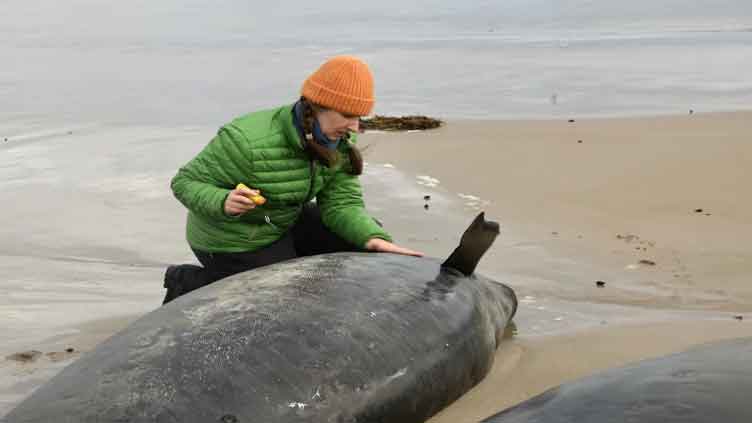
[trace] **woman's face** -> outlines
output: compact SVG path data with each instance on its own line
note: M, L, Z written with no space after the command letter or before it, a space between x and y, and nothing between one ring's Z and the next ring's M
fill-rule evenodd
M331 140L337 140L345 136L350 132L357 132L359 127L359 116L345 115L336 111L328 109L319 109L316 114L322 132Z

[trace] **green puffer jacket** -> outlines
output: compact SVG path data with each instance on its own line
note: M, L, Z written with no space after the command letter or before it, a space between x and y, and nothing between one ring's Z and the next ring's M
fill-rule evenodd
M331 230L354 245L363 246L370 238L380 238L391 241L391 237L366 213L360 184L357 177L346 173L350 166L346 149L350 147L345 143L339 144L340 160L336 166L329 168L309 159L293 121L291 104L283 107L252 113L238 118L221 128L209 144L193 159L179 170L170 183L175 196L189 211L187 222L187 241L193 249L208 252L241 252L258 250L280 239L296 221L302 209L302 205L315 198L319 206L324 224ZM224 202L229 193L239 182L260 191L268 202L238 217L227 216L224 212Z

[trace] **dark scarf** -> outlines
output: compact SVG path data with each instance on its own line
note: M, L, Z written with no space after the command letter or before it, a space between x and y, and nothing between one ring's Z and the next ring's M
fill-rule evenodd
M330 150L336 150L340 140L330 140L321 130L318 120L314 118L312 131L313 139L320 145ZM302 125L303 119L303 104L298 100L293 107L293 121L301 137L305 140L305 132Z

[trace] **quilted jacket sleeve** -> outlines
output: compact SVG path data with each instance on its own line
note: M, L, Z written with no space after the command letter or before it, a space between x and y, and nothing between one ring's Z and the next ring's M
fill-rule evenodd
M238 160L244 138L239 131L228 125L222 128L207 146L195 157L180 169L171 182L171 188L176 198L191 211L205 217L217 219L233 219L224 213L224 203L227 196L239 178L231 176L238 172Z
M364 247L367 241L373 238L379 238L391 241L391 237L371 216L367 214L362 196L362 189L358 178L340 169L321 191L317 194L317 200L322 216L322 220L327 227L349 242L360 247Z

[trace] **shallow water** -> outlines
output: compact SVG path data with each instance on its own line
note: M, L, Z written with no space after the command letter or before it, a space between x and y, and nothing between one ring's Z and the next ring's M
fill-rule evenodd
M77 0L64 2L7 0L0 5L0 58L0 116L67 123L116 122L165 125L222 124L238 114L294 100L304 77L329 55L346 53L360 55L370 63L376 76L377 113L424 113L445 117L499 118L678 113L749 108L752 103L752 77L741 69L752 69L752 7L747 0L655 1L575 1L551 0L459 3L440 0L408 3L391 0L353 6L351 2L332 0L312 4L296 0L273 5L232 0L211 3L174 1L124 3Z

